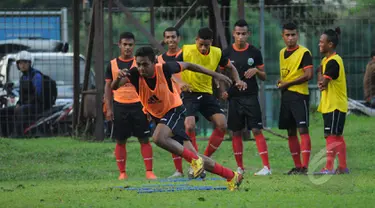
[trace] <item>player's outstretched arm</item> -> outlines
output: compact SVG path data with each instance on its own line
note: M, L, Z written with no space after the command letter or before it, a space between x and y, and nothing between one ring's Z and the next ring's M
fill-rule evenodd
M113 80L111 84L111 86L112 90L116 90L120 87L124 85L129 82L129 78L128 80L127 76L130 76L129 71L128 69L123 69L119 71L117 79Z
M232 84L232 80L228 77L222 74L218 73L214 71L209 70L199 65L185 62L178 62L182 68L182 70L188 70L196 72L205 74L211 76L216 79L220 81L222 81L230 85Z
M172 80L177 83L180 88L182 91L186 91L191 92L190 86L189 84L185 82L181 79L174 75L172 75Z
M235 66L231 63L229 63L225 68L225 70L230 69L231 71L231 77L233 78L233 82L234 81L236 86L241 90L245 90L247 88L247 84L240 79L238 72Z

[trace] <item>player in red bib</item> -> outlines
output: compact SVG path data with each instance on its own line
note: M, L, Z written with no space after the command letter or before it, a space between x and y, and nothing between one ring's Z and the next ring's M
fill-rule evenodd
M119 70L125 68L130 68L136 64L133 56L133 52L135 45L135 39L133 34L129 32L125 32L120 35L119 42L119 47L121 54L118 58L112 59L106 70L105 100L106 108L107 106L106 116L108 120L113 120L114 130L114 137L116 140L115 155L118 168L120 172L119 180L123 180L127 178L126 169L127 152L126 149L126 142L129 137L134 136L138 138L141 146L141 152L146 169L146 179L157 179L153 172L153 153L151 144L149 142L150 131L149 124L145 115L142 110L142 105L135 89L133 85L129 83L117 89L112 91L111 86L112 81L117 79ZM113 108L112 105L112 98L113 100Z
M182 62L170 62L163 64L155 64L155 53L151 47L140 47L135 54L136 58L137 66L129 70L125 69L120 72L119 78L112 82L112 89L116 89L126 83L131 82L135 87L142 103L145 109L153 118L157 124L153 136L153 140L156 145L172 153L180 156L190 163L193 170L193 174L195 178L199 177L201 173L205 170L221 176L227 179L228 185L228 189L232 191L238 188L243 178L242 175L220 165L210 158L203 155L198 155L189 138L185 132L184 122L186 109L183 104L179 94L176 88L176 83L171 80L172 74L178 73L185 69L209 75L219 80L230 84L231 80L227 77L223 75L194 64Z

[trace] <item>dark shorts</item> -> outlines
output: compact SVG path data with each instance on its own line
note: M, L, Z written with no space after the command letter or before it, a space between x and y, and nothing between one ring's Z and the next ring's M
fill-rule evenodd
M279 129L303 128L308 128L309 124L309 96L289 91L287 91L282 93L281 100L281 104L279 118Z
M114 116L114 122L113 120L114 130L113 135L115 139L121 141L126 139L132 136L139 138L146 138L150 136L150 131L149 122L147 121L147 117L142 110L143 107L140 102L138 103L125 104L114 102L113 106Z
M156 123L157 124L161 123L167 125L171 130L173 134L172 139L176 140L177 141L181 144L185 141L189 141L190 139L188 135L186 134L184 125L186 109L183 104L180 106L172 109L166 113L163 117L164 118L159 118L153 117L153 119Z
M228 129L235 131L240 131L246 127L249 130L253 128L261 129L263 128L262 119L261 109L259 104L258 95L250 95L252 96L244 97L232 98L229 100L228 119Z
M326 136L331 135L338 135L336 136L342 135L344 128L346 117L346 113L337 110L334 111L329 113L325 113L323 114L324 126L324 133Z
M220 114L224 114L224 113L223 109L221 109L219 102L216 97L210 94L206 93L194 93L184 92L183 95L183 102L187 109L186 116L196 116L199 111L209 122L212 115L220 113Z

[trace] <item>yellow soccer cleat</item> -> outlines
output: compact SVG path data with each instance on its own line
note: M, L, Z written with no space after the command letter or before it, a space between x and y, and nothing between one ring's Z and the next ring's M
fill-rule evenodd
M234 172L235 175L234 176L231 180L227 182L228 188L231 191L237 190L239 187L243 179L243 175L236 172Z
M203 163L203 159L199 156L198 155L198 159L192 159L191 163L191 167L193 171L193 177L194 179L200 176L201 174L204 170Z

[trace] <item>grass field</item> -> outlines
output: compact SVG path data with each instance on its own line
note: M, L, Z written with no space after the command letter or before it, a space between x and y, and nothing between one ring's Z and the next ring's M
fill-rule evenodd
M87 142L64 138L30 139L26 140L18 139L0 139L0 207L114 207L118 206L125 207L227 207L348 207L371 207L375 205L375 165L373 152L375 148L374 131L375 118L359 117L351 115L347 117L345 133L348 152L348 164L351 171L351 175L327 176L286 176L282 174L291 168L293 164L288 148L287 141L264 132L268 140L269 153L273 176L256 177L252 174L262 166L257 153L254 141L245 141L244 146L244 161L247 172L240 190L235 192L230 192L226 190L204 191L185 191L169 193L157 193L139 194L135 191L124 190L112 187L121 186L137 187L144 185L171 184L158 181L148 181L144 179L144 168L140 152L140 145L136 142L130 142L127 147L128 152L127 169L129 180L122 182L117 180L118 172L113 153L114 143L109 142L99 143ZM321 116L313 113L311 120L312 151L310 169L319 170L325 161L324 144ZM173 173L173 165L170 154L153 145L154 149L154 169L157 176L163 179ZM232 169L236 168L231 142L225 141L214 155L214 159ZM207 180L184 182L194 186L226 186L224 181ZM199 145L202 151L206 145L206 141L200 141ZM208 177L218 178L209 174ZM186 169L188 164L184 163Z

